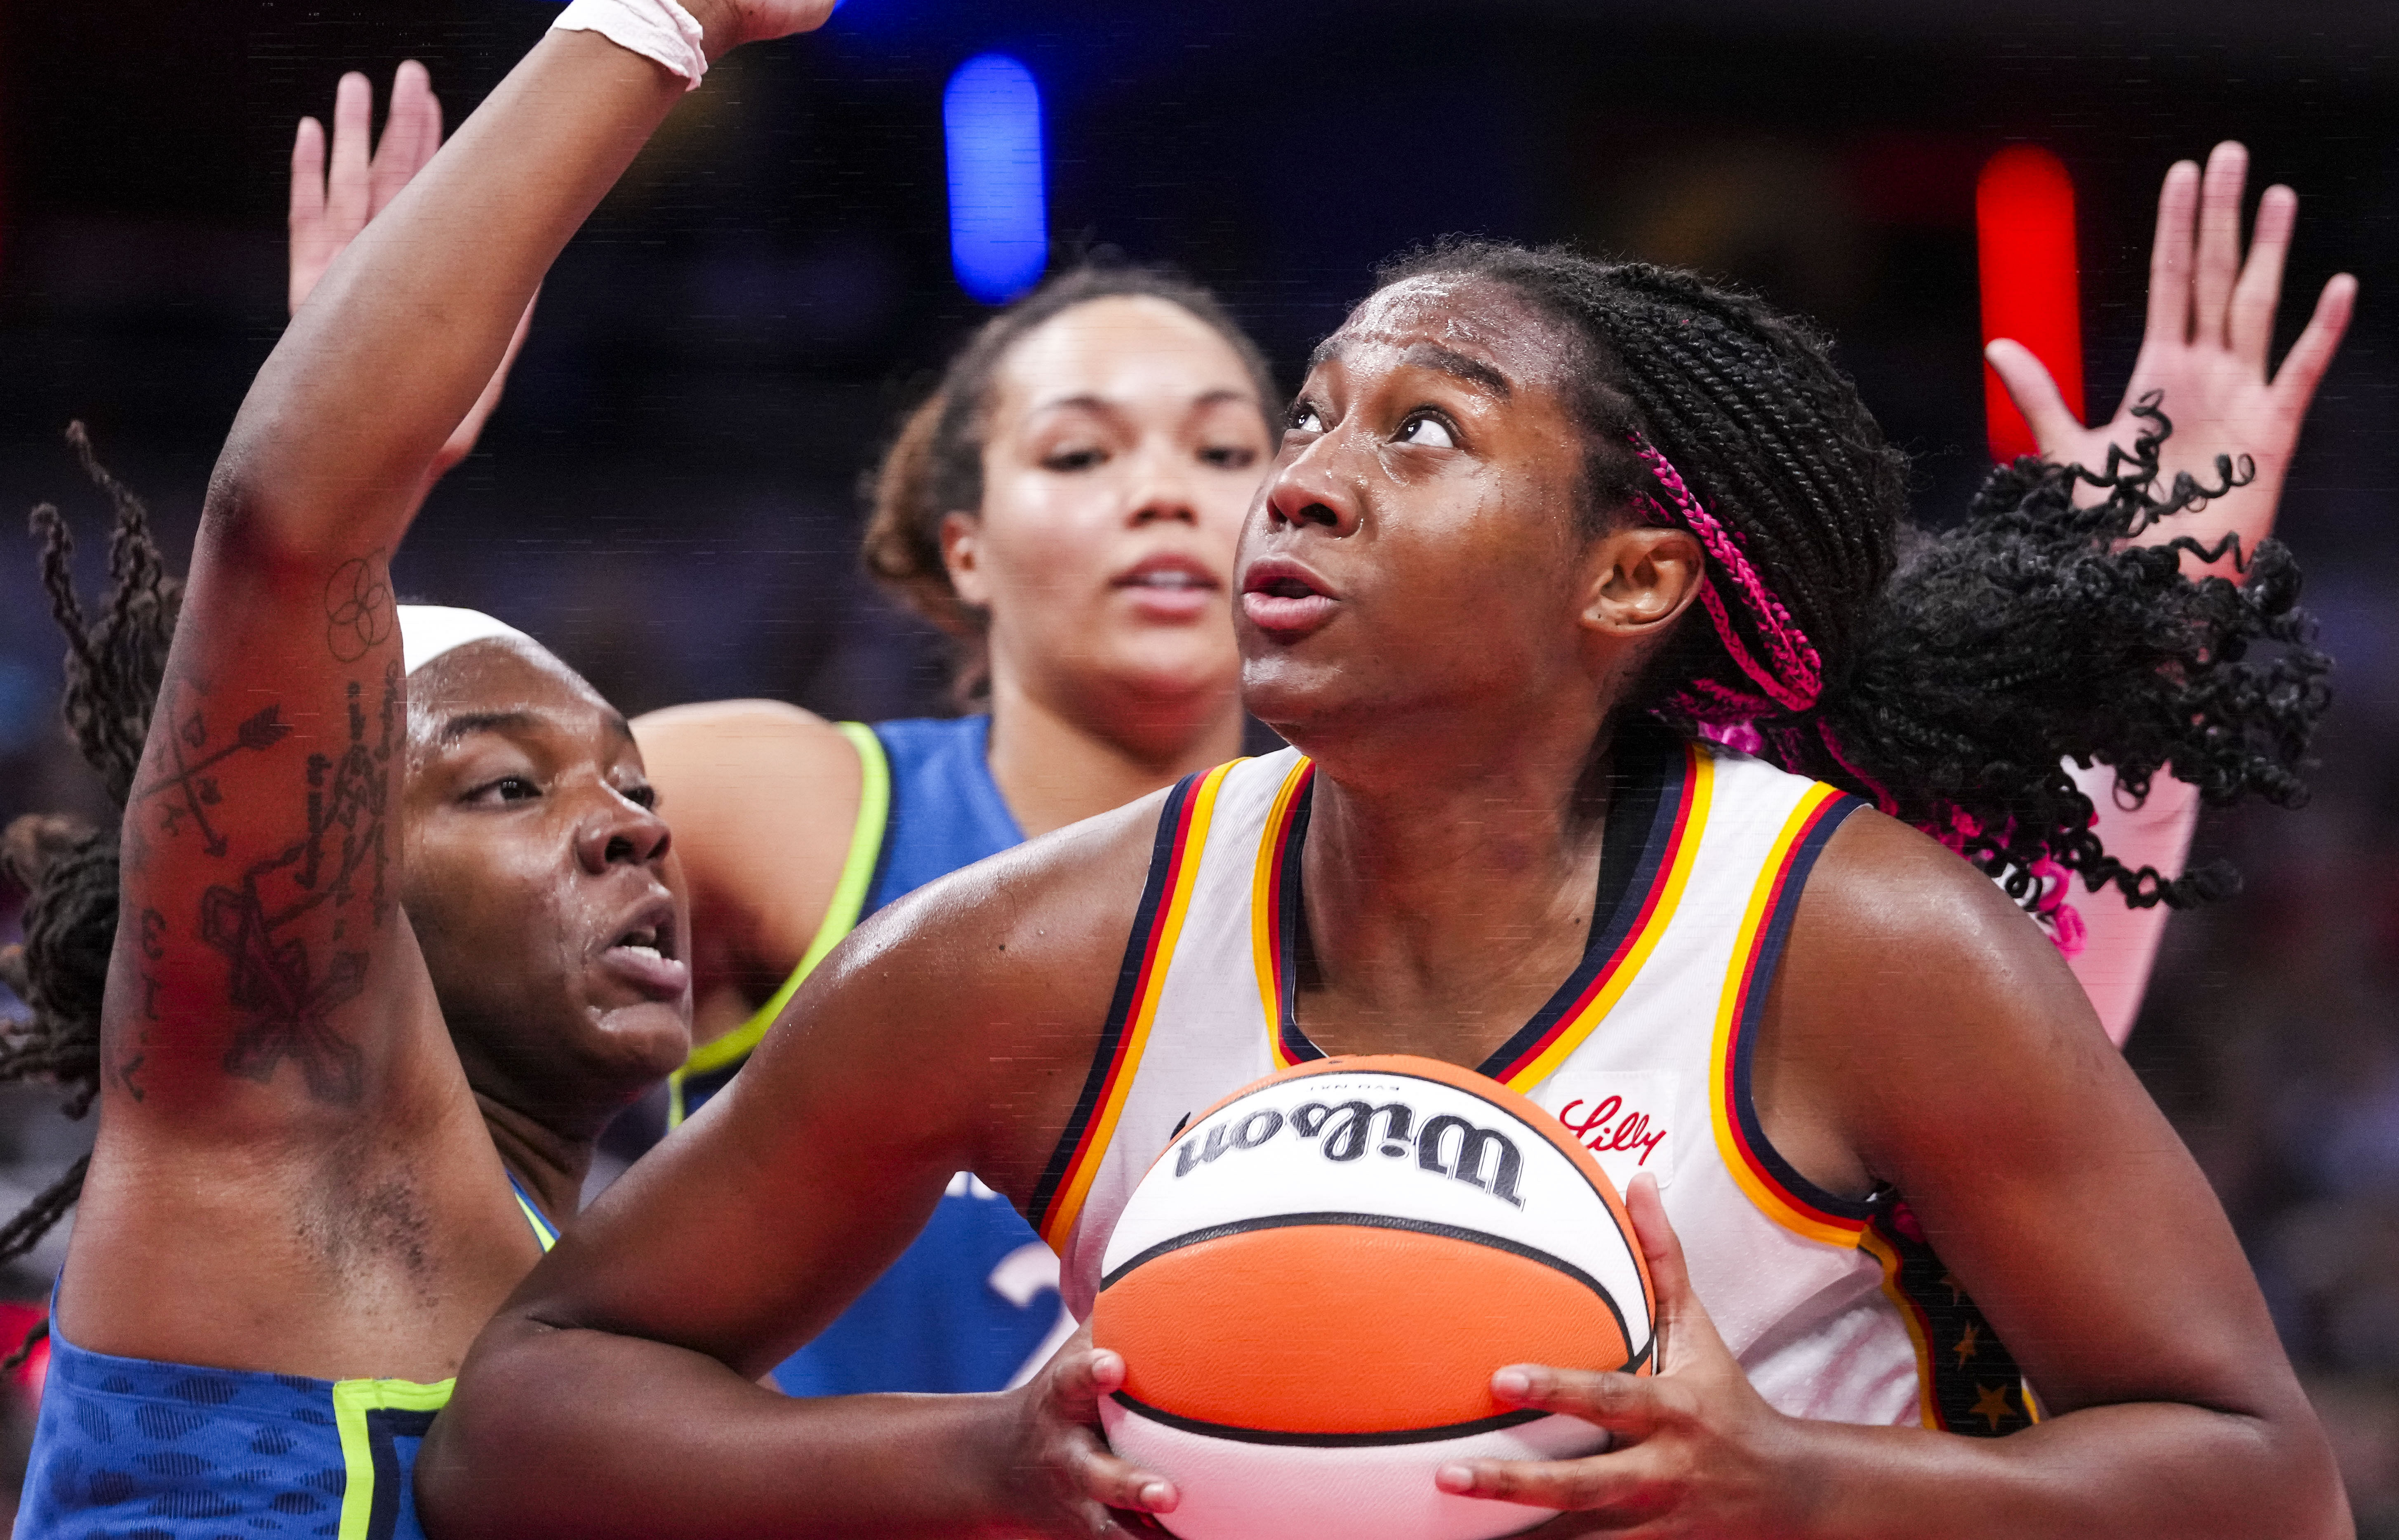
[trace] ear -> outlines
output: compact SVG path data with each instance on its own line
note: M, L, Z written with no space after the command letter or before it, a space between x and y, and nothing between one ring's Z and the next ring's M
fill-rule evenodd
M1585 561L1586 590L1579 619L1585 629L1628 642L1660 636L1694 601L1706 572L1703 551L1697 539L1684 529L1625 525L1600 536L1593 542Z
M951 584L960 600L969 606L985 609L990 605L988 579L980 567L980 518L975 515L954 511L943 516L939 533L942 554Z

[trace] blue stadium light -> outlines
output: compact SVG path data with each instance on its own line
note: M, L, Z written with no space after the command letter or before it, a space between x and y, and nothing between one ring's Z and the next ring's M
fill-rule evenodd
M986 53L962 63L948 82L943 100L953 265L960 285L974 298L988 304L1007 304L1035 286L1048 264L1049 246L1039 91L1032 74L1017 59Z

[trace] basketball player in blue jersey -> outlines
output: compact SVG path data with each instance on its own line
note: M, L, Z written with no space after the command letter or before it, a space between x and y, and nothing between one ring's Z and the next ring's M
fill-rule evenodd
M33 1219L52 1220L81 1177L81 1207L51 1319L52 1353L19 1536L414 1535L410 1466L469 1341L571 1214L600 1128L688 1051L687 939L670 847L628 723L581 680L527 638L473 613L393 605L386 566L434 474L462 449L547 258L439 270L378 222L334 263L251 388L213 479L187 585L167 578L137 507L120 495L115 591L96 628L83 627L57 521L44 575L73 640L67 718L126 813L115 836L31 819L11 830L8 864L33 883L25 948L9 968L40 1017L11 1066L78 1079L101 1102L96 1151ZM304 126L295 194L295 278L315 236L341 244L430 151L440 128L421 69L402 69L380 158L368 164L364 82L345 81L325 196L322 136ZM630 90L611 125L558 126L522 80L484 121L529 144L560 133L602 160L582 186L547 189L586 208L682 92L680 79L598 37L563 32L553 51L598 58ZM494 349L474 344L487 310L505 313Z
M900 1253L963 1168L1007 1194L1064 1255L1069 1301L1091 1298L1107 1229L1141 1171L1190 1114L1281 1062L1352 1051L1416 1052L1479 1068L1552 1104L1638 1093L1656 1111L1630 1189L1662 1297L1662 1371L1647 1384L1527 1365L1494 1376L1501 1401L1571 1412L1617 1434L1612 1452L1582 1461L1445 1470L1451 1491L1573 1510L1554 1533L2337 1535L2346 1523L2331 1458L2207 1185L2111 1047L2053 947L1988 874L2135 880L2095 840L2061 760L2100 760L2135 785L2170 765L2216 798L2284 798L2324 694L2285 552L2245 551L2246 586L2185 576L2222 547L2129 543L2189 496L2156 493L2163 423L2152 406L2128 462L1999 472L1964 524L1900 560L1902 466L1812 333L1685 273L1498 246L1451 245L1403 264L1318 353L1244 534L1236 574L1245 701L1295 749L1221 768L931 885L890 908L815 968L734 1084L596 1205L483 1335L417 1473L435 1535L1129 1533L1122 1511L1171 1511L1172 1486L1106 1453L1091 1425L1122 1364L1078 1344L1018 1391L985 1397L779 1398L753 1384ZM2337 285L2277 380L2264 372L2272 296L2238 282L2238 236L2210 228L2168 306L2185 341L2251 358L2259 398L2303 399L2330 352L2352 286ZM1951 1437L1937 1369L1966 1347L1923 1336L1911 1289L1976 1299L2040 1395L2040 1419L2005 1373L1968 1414L2012 1439ZM564 141L449 162L463 204L483 184L582 186L596 160ZM599 123L626 115L629 88L589 61L541 51L523 69ZM712 50L753 32L751 13L707 0L692 10ZM2215 400L2175 386L2207 456ZM2199 460L2211 494L2239 476Z
M674 1122L696 1111L729 1079L806 974L861 919L928 882L1077 819L1114 808L1240 751L1243 723L1228 608L1235 535L1272 448L1266 423L1272 385L1258 350L1207 292L1152 271L1122 267L1072 271L984 325L903 426L877 474L865 561L897 596L957 641L960 694L988 696L987 709L951 719L835 724L779 702L725 701L654 712L634 722L654 781L680 811L676 837L695 905L696 1051L675 1084ZM996 1390L1045 1361L1064 1331L1052 1254L1006 1200L962 1172L919 1237L851 1308L773 1374L793 1394Z

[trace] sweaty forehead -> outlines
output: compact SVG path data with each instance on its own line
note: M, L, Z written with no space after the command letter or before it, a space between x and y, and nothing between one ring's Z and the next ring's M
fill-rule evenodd
M1430 274L1401 280L1373 293L1317 351L1311 366L1337 357L1358 365L1380 356L1394 361L1424 344L1488 365L1514 384L1556 386L1568 379L1578 352L1564 328L1539 313L1507 286L1472 276Z

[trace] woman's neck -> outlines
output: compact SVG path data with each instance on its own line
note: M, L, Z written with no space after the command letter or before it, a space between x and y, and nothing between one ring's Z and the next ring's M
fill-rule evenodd
M478 1089L474 1094L486 1127L506 1169L522 1185L548 1220L562 1227L579 1209L582 1188L591 1165L596 1141L560 1133L531 1115Z
M1302 1030L1327 1053L1412 1052L1472 1066L1489 1055L1543 1005L1581 960L1592 921L1608 796L1607 739L1538 732L1467 761L1457 757L1352 777L1321 767L1315 782L1302 868L1306 928L1299 939L1298 1012Z
M1228 690L1160 699L1123 698L1109 707L1075 714L1042 699L1005 672L995 675L989 764L995 783L1028 839L1118 807L1240 754L1243 718L1237 696Z

